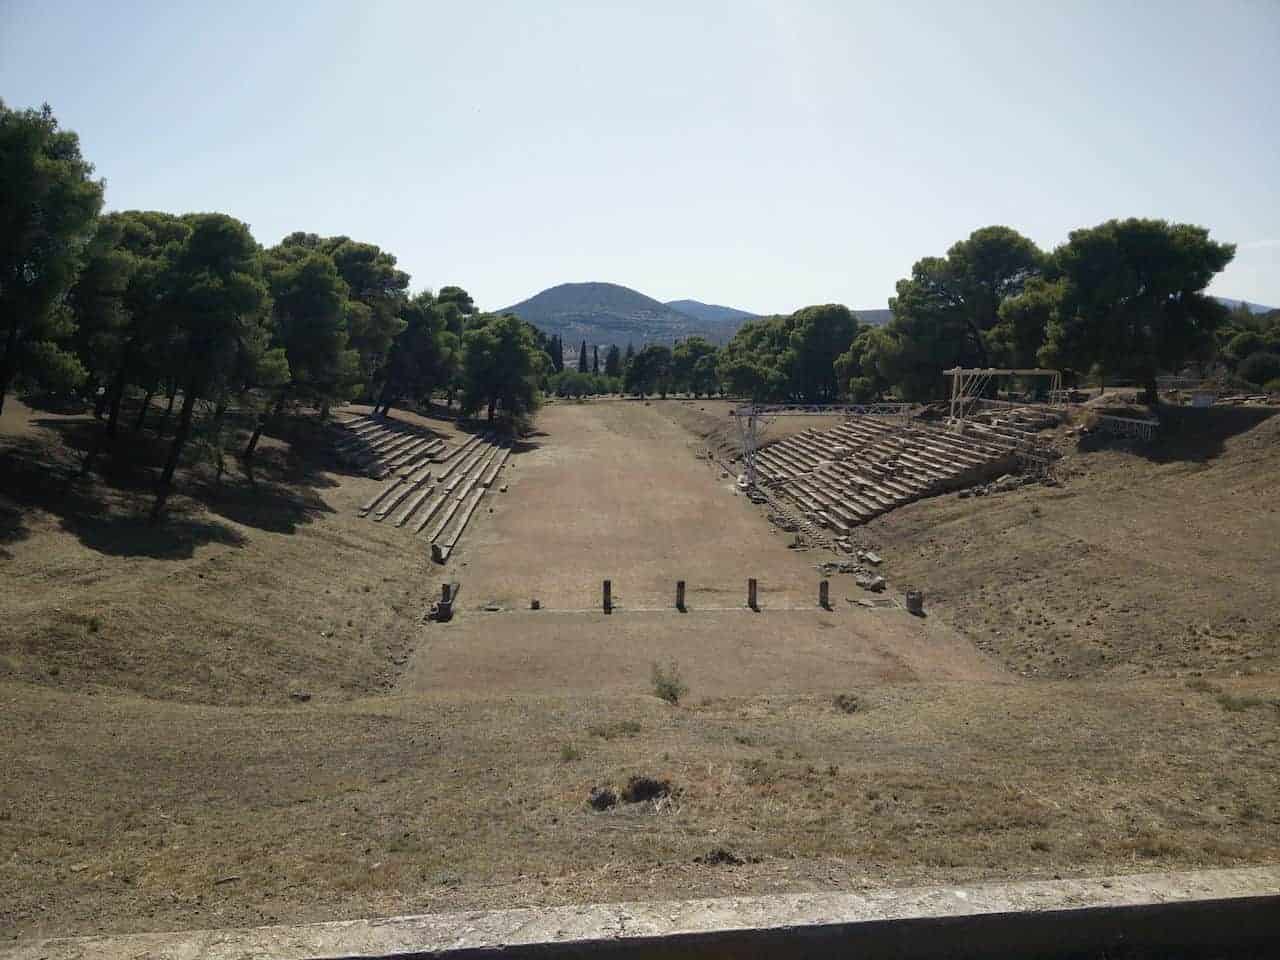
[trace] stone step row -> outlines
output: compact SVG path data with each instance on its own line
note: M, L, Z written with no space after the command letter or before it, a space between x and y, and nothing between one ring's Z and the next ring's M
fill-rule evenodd
M385 418L355 417L340 422L337 426L340 434L334 445L334 451L340 462L364 471L376 479L382 479L394 471L421 469L428 460L439 457L445 448L444 442L426 429L400 421Z
M996 434L962 434L919 423L904 427L868 417L851 419L827 430L808 429L757 451L757 466L762 486L783 496L814 522L845 537L855 526L912 501L981 479L983 473L998 469L1013 453L1014 445Z

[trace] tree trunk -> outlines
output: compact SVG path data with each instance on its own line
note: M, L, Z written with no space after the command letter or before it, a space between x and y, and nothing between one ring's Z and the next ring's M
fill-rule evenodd
M118 418L132 352L132 343L127 341L124 346L116 376L111 387L112 393L110 401L110 414L107 429L107 436L114 438L117 434Z
M95 405L94 414L95 418L101 420L105 413L110 394L105 384L99 384L96 388L95 398Z
M491 398L488 404L487 418L489 422L492 422L494 418L495 406L495 399Z
M172 479L180 458L184 446L190 435L193 412L198 388L197 384L189 384L184 393L184 399L179 418L178 428L171 445L171 449L157 488L156 498L150 518L150 522L153 526L160 520L171 489Z
M147 390L134 425L134 431L139 433L142 429L155 391L154 387L149 387Z
M394 377L392 375L388 375L378 398L373 407L373 415L378 416L380 407L384 417L389 413L392 400L392 385Z
M226 410L226 400L220 400L216 405L212 431L212 442L216 459L216 482L219 486L225 469L225 462L222 445L222 428Z
M254 454L262 432L269 416L273 418L279 416L283 408L285 397L282 393L269 413L265 411L260 415L250 438L242 455L242 460L247 461L251 460Z
M1144 403L1155 405L1158 401L1158 388L1155 375L1154 373L1148 373L1143 376L1144 396Z
M6 345L4 354L0 361L0 413L3 412L4 403L15 372L18 340L18 325L17 318L13 316L6 340Z
M167 404L158 432L161 436L167 428L168 423L171 417L175 401L177 390L177 384L175 380L169 387L167 397Z
M106 431L108 436L114 438L117 434L117 427L124 389L123 371L120 372L112 386L112 394L110 402L110 409Z

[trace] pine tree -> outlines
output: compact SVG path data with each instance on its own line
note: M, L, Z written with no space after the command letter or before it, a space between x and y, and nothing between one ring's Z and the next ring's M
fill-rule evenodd
M578 373L588 373L587 360L587 346L585 341L583 339L580 350L578 364Z
M615 345L611 345L607 350L604 369L605 375L609 377L616 377L621 376L622 370L621 350Z

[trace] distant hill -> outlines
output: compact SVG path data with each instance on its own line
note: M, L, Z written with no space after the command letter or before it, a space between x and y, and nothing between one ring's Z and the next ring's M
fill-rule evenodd
M718 343L726 342L749 313L730 308L696 304L710 311L729 311L742 317L697 316L656 300L624 286L610 283L589 282L561 284L504 309L531 323L549 335L560 335L567 346L584 340L593 344L633 344L638 347L646 343L667 343L696 334ZM679 301L690 305L697 301Z
M743 323L760 315L736 308L686 299L661 302L622 285L599 282L561 284L547 289L499 312L512 312L549 335L559 335L568 348L584 340L594 345L665 343L699 334L717 345L727 343ZM882 326L891 318L888 309L854 311L863 323Z
M853 311L861 323L879 327L887 324L892 319L892 312L886 308L884 309L861 309Z
M1250 312L1256 314L1265 314L1271 312L1277 308L1266 306L1247 301ZM1244 301L1223 297L1214 297L1214 299L1225 306L1229 309L1237 309Z
M669 301L665 305L701 321L729 326L735 331L744 321L757 318L759 315L735 308L714 304L707 304L696 300L685 299Z

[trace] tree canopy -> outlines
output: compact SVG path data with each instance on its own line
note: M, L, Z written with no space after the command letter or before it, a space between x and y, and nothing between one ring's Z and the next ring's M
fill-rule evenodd
M537 345L532 328L513 314L479 315L463 336L462 349L462 411L470 416L485 408L488 421L493 421L498 413L515 423L527 417L537 408L539 380L543 372L544 354Z
M1050 271L1059 281L1057 306L1046 326L1046 341L1039 354L1042 363L1077 370L1099 367L1109 374L1127 377L1145 385L1152 400L1155 396L1155 378L1158 371L1179 369L1189 358L1207 358L1213 347L1213 332L1226 318L1226 309L1203 292L1210 282L1234 257L1235 245L1213 242L1204 227L1150 219L1111 220L1097 226L1071 232L1068 242L1054 252Z
M63 347L74 332L74 322L63 301L81 269L103 200L103 183L92 178L93 166L82 157L77 135L61 129L47 104L40 110L11 110L0 99L0 334L3 338L3 353L0 357L0 410L17 370L57 388L70 388L82 383L88 373L78 357Z

